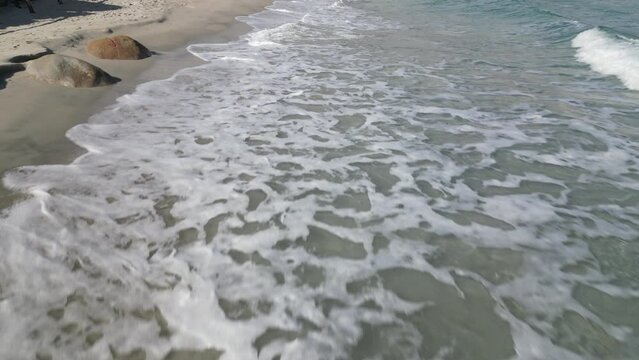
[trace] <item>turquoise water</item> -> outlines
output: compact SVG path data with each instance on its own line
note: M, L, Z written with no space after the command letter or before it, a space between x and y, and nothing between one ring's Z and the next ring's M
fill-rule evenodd
M279 0L262 13L240 19L254 30L231 44L192 44L188 50L208 63L144 85L67 133L69 138L88 152L69 165L23 167L7 174L4 184L31 197L3 212L0 221L0 354L2 358L105 359L630 359L639 358L639 57L638 4L628 1L297 1Z

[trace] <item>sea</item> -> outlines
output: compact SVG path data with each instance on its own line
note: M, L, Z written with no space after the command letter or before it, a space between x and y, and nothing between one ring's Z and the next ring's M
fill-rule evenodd
M87 151L70 164L24 166L6 173L3 180L6 187L27 196L0 214L0 359L156 360L362 360L639 359L639 1L630 0L276 0L262 12L236 19L252 29L232 42L190 44L188 51L206 63L179 71L169 78L145 83L68 132L66 137Z

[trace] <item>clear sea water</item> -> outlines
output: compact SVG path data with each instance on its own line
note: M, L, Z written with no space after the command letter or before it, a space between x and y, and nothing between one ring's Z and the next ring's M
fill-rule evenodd
M208 63L180 71L171 78L144 84L109 108L68 131L68 137L88 152L69 165L28 166L10 172L4 184L30 197L2 212L0 223L0 353L1 359L221 359L225 360L394 359L639 359L639 2L627 0L446 0L277 0L266 11L240 19L255 30L229 44L193 44L188 50Z

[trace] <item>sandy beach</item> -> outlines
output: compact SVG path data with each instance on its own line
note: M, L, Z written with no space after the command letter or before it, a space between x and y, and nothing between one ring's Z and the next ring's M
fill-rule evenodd
M193 42L216 42L227 41L248 30L245 24L234 22L235 17L258 11L271 2L267 0L143 0L132 2L124 0L97 1L93 0L78 1L70 0L61 5L54 1L34 1L35 14L30 14L26 7L16 8L12 3L0 10L0 173L19 166L69 162L83 151L65 138L66 131L76 124L86 121L93 113L110 104L119 96L132 91L139 83L170 76L175 70L203 62L186 51L186 46ZM54 53L72 56L88 61L122 80L115 85L95 88L68 88L44 83L35 79L25 72L2 71L2 63L7 64L9 59L38 53L44 49ZM102 60L87 54L84 47L89 40L123 33L139 41L157 54L144 60ZM15 196L2 188L0 194L0 204L9 204Z

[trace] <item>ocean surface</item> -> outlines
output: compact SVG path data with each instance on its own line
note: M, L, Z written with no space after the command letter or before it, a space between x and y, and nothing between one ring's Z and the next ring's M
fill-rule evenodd
M350 0L276 0L266 11L238 19L254 29L239 40L224 44L192 44L188 50L208 63L180 71L168 79L147 83L67 133L69 138L88 152L68 165L26 166L7 173L3 180L9 188L28 194L28 199L2 211L0 221L0 359L183 359L229 360L404 359L496 360L503 359L639 359L639 20L637 0Z

